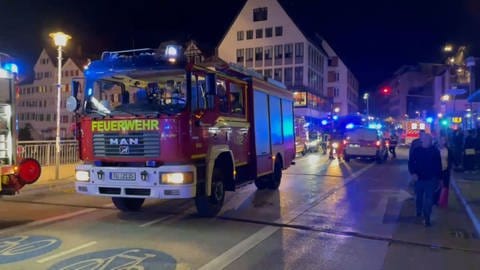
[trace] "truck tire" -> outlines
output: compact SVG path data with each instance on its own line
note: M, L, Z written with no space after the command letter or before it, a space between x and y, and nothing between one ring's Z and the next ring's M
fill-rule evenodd
M112 197L112 201L116 208L122 211L126 212L130 212L139 211L141 208L145 200L144 198L136 198L116 197Z
M199 191L202 192L198 194L195 199L195 202L198 214L203 217L212 217L216 216L221 209L223 205L225 197L225 186L223 181L224 177L222 171L218 168L214 168L212 175L211 195L209 196L206 195L205 192Z
M262 177L255 179L254 183L258 190L262 190L267 188L268 182L268 178L266 179L265 177Z
M274 190L278 189L281 183L282 173L282 166L280 158L275 161L274 167L274 171L271 176L270 181L267 182L267 187L272 190Z

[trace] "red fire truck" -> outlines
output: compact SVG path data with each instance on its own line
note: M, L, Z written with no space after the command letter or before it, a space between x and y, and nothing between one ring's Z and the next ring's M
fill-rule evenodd
M402 127L404 131L404 135L401 136L405 138L405 144L411 144L412 141L420 137L420 130L424 130L428 133L430 133L430 126L427 122L420 119L408 119L410 120L406 120L402 121Z
M182 54L180 46L167 46L159 50L145 49L110 52L104 52L100 60L92 62L85 73L86 78L83 102L79 96L79 83L75 82L71 96L66 103L69 110L77 112L77 129L80 157L84 164L76 168L76 189L78 193L99 196L109 196L117 208L123 211L134 211L140 209L146 198L173 199L194 198L198 213L202 216L215 216L224 204L225 191L234 191L238 184L252 179L258 189L277 189L280 184L283 170L289 167L295 155L293 108L293 95L278 83L232 65L209 67L186 63L178 56Z
M18 69L9 56L0 52L0 196L5 195L14 195L23 187L27 184L33 184L39 177L41 172L41 168L39 164L36 160L30 158L21 160L17 155L17 132L15 107L16 103L16 93L15 89Z

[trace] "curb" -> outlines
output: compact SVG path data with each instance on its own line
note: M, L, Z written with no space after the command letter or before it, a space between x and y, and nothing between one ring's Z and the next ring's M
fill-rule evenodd
M473 211L464 197L456 181L455 176L454 178L452 173L451 178L451 184L458 198L465 209L469 217L472 222L478 236L479 234L480 236L480 221Z

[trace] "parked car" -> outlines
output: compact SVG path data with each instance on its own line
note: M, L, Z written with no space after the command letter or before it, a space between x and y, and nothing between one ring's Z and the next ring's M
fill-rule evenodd
M376 129L362 128L358 128L349 131L345 133L344 150L344 160L347 162L354 158L364 158L375 159L377 163L381 163L385 161L388 157L388 150L387 143L380 132Z
M318 152L321 146L321 138L320 133L315 131L312 131L308 133L308 138L305 144L306 144L306 148L307 152Z

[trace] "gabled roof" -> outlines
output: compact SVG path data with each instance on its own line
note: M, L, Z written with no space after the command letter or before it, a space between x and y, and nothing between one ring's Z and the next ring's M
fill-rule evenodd
M289 16L293 23L305 37L308 40L320 50L323 54L328 55L324 48L322 46L322 41L324 39L314 28L310 27L310 21L306 18L299 12L294 12L293 9L294 1L284 0L269 0L272 1L276 1L285 12ZM219 41L215 49L215 55L218 55L218 46L222 43L229 31L237 20L240 15L241 11L245 8L245 5L251 0L246 0L242 7L237 13L235 17L231 22L227 29Z

